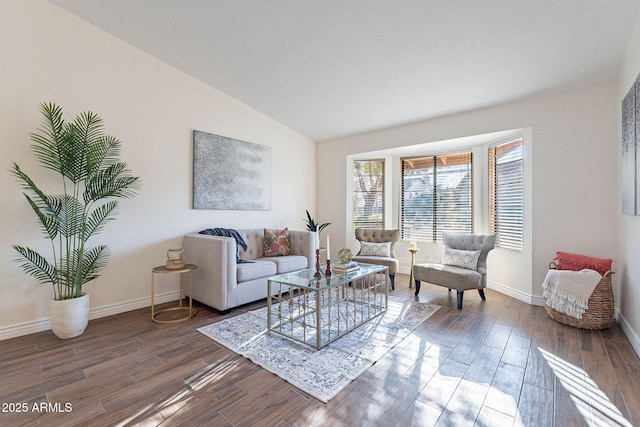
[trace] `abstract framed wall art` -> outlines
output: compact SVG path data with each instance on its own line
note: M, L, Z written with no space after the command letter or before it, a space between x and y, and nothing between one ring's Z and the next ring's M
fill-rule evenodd
M271 194L270 190L271 176L271 147L225 137L195 130L193 136L193 209L230 210L271 210Z
M622 178L622 213L626 215L640 215L640 74L622 101L622 162L621 166Z

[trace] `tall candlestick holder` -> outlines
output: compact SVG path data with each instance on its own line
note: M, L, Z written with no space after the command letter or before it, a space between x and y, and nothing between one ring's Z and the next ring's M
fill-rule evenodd
M322 275L320 269L320 263L319 258L320 250L318 249L316 249L316 271L314 275L315 278L320 278Z
M326 276L330 276L332 273L330 266L330 262L332 262L328 259L327 258L326 263L327 267L326 268L325 274Z

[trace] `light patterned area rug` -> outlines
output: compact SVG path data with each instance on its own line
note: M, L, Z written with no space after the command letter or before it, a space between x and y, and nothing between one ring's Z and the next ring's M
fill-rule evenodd
M267 331L267 311L266 307L202 327L198 331L275 374L309 394L326 403L389 351L410 335L413 330L441 307L435 305L403 300L390 296L387 311L330 344L319 350Z

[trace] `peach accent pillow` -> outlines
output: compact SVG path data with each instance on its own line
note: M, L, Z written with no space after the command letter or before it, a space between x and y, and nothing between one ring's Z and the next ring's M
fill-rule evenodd
M612 259L605 259L570 253L560 252L556 252L556 256L554 259L557 265L557 270L568 270L579 271L583 269L591 269L596 271L602 275L611 270L612 264Z

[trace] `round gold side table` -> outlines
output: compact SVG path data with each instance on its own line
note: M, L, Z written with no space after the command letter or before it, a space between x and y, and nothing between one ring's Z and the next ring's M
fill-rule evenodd
M410 247L409 251L411 252L411 264L410 271L409 288L412 288L413 286L413 269L415 261L415 254L420 250L418 249L411 249Z
M193 264L186 264L184 267L176 269L169 269L163 265L152 268L151 320L157 323L177 323L188 319L196 315L197 311L192 305L192 271L198 267ZM178 306L155 311L155 274L180 274L180 297ZM183 286L181 273L189 273L189 307L183 306ZM186 316L177 319L165 320L156 319L156 316L161 313L173 311L182 311L182 310L186 311Z

